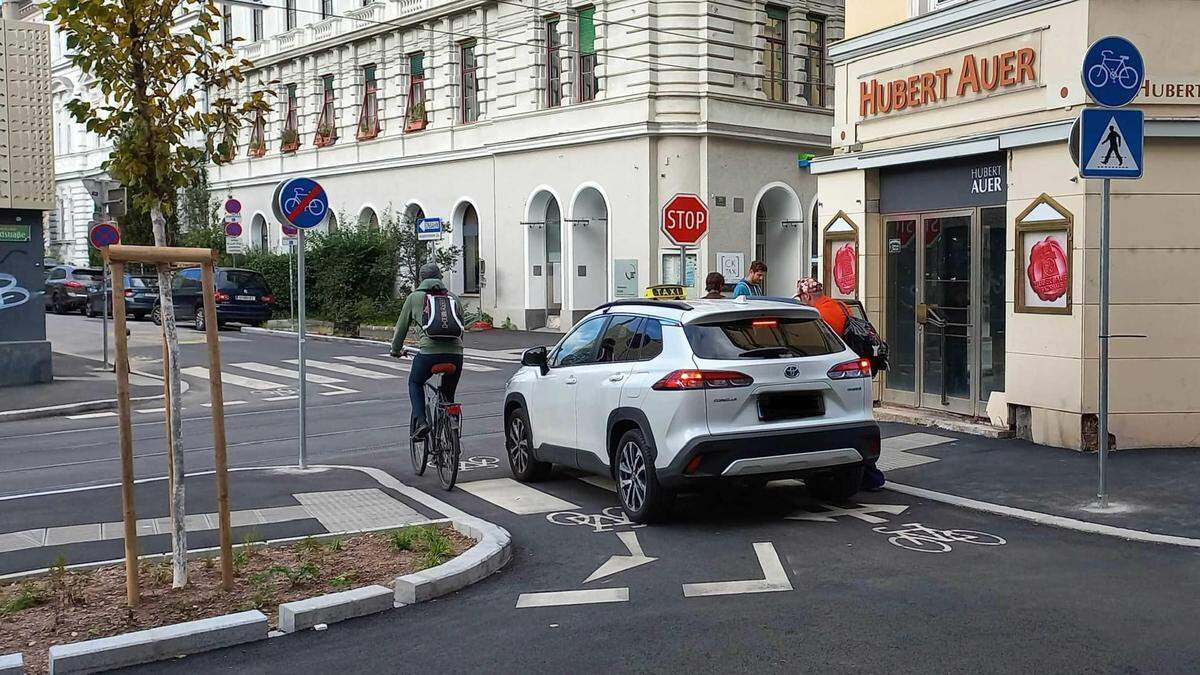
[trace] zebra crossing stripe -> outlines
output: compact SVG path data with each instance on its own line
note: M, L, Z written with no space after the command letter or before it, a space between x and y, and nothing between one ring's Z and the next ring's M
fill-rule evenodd
M287 385L243 376L223 371L221 375L223 384L243 387L251 389L268 391L286 388ZM206 380L209 376L209 370L205 367L196 366L181 369L181 373Z
M306 359L306 364L310 367L341 373L347 375L367 378L370 379L395 379L400 376L392 373L382 373L377 371L369 370L345 364ZM285 363L298 364L298 359L287 359Z
M347 357L334 357L339 359L398 369L407 371L411 369L411 364L408 362L399 362L395 358L388 362L382 359L378 359L363 357ZM468 362L464 362L463 366L463 370L475 372L494 372L496 368Z
M254 362L242 362L231 364L232 366L244 369L278 376L288 378L295 380L299 380L299 376L298 371L273 365ZM343 380L312 373L306 373L306 381L315 384L335 384L345 382ZM272 388L281 388L278 384Z

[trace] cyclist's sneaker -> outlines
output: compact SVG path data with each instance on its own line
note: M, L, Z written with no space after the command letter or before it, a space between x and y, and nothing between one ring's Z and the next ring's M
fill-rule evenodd
M429 427L427 423L423 421L418 421L416 426L413 430L411 435L412 439L417 441L424 440L429 431Z

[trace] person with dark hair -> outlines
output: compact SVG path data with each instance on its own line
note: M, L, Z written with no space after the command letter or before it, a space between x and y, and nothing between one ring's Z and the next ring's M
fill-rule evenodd
M733 293L733 298L760 296L764 295L762 284L768 269L766 264L758 260L751 262L748 275L736 284Z
M706 276L705 286L706 294L702 299L720 299L724 298L723 291L725 280L722 274L718 272L711 272Z

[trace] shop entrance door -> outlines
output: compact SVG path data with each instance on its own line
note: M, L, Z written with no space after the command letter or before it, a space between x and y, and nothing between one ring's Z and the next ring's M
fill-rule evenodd
M974 209L887 217L884 222L885 246L885 337L890 347L889 368L885 377L883 399L898 404L969 415L976 415L978 354L973 302L976 285L973 240L977 236Z
M972 257L974 233L974 210L922 215L920 231L923 243L918 254L922 271L916 314L920 361L920 407L969 415L976 415L974 391L977 385L975 322L973 311L974 283Z

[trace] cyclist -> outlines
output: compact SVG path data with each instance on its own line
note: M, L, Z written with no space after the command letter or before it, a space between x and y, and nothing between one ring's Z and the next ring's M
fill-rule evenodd
M416 329L419 352L413 359L408 385L411 408L412 435L415 440L423 439L428 431L423 388L432 375L432 368L439 364L451 364L455 366L454 372L444 374L441 379L441 391L445 400L453 401L463 365L462 320L463 311L459 299L450 293L442 281L442 272L434 262L420 267L418 287L406 298L397 321L391 349L392 357L402 358L405 339L411 326Z

